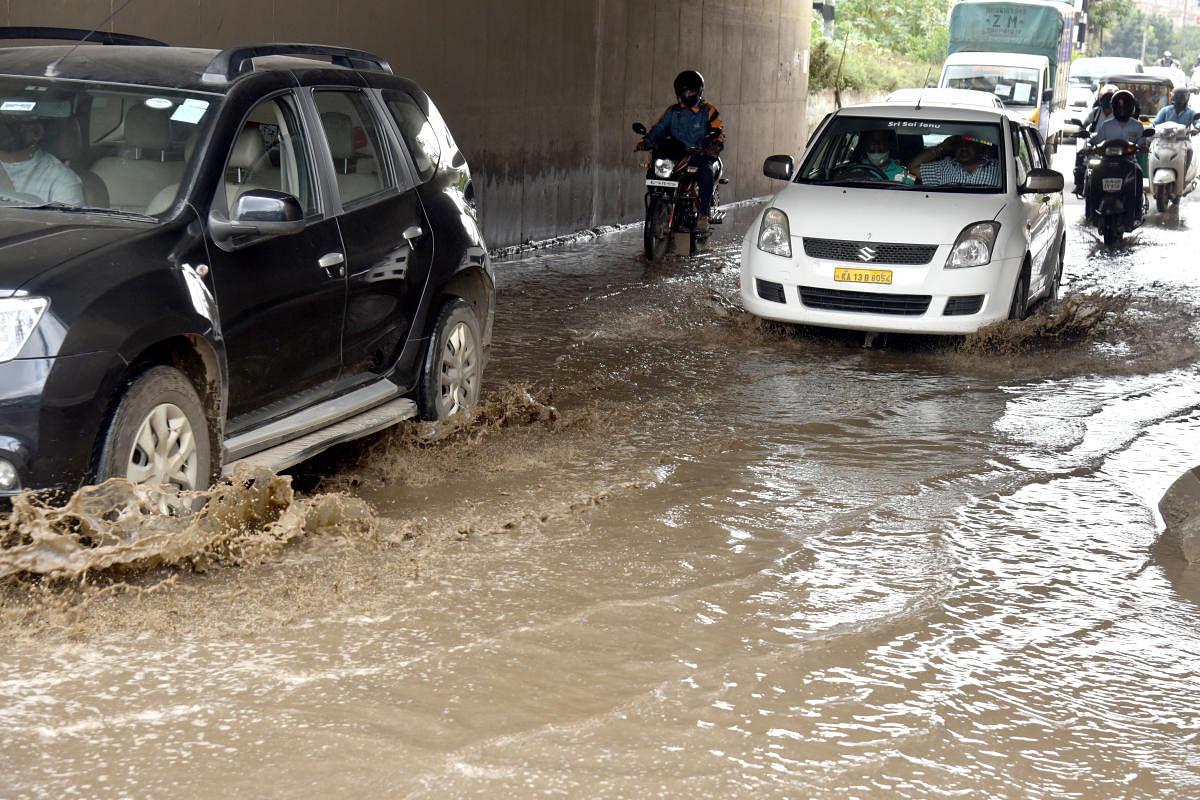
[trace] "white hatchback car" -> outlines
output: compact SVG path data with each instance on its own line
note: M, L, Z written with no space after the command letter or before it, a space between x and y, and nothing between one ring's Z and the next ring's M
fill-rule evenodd
M1063 176L1046 164L1044 144L1036 128L1021 115L1001 109L942 105L884 103L846 107L829 115L814 133L798 171L790 156L770 156L764 164L764 175L788 182L751 224L743 244L741 295L746 310L764 319L865 331L968 335L989 322L1026 316L1034 300L1056 297L1064 262ZM866 151L880 149L879 141L886 142L887 158Z

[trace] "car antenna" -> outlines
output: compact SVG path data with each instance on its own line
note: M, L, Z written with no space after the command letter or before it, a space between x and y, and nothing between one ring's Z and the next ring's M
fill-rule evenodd
M927 71L926 79L921 88L916 105L914 110L920 110L923 94L928 85L932 70L932 65L930 65Z
M62 56L49 64L46 69L44 75L47 77L57 77L59 65L74 53L76 49L90 38L98 30L108 23L133 0L125 0L118 7L109 14L99 25L92 29L86 34Z

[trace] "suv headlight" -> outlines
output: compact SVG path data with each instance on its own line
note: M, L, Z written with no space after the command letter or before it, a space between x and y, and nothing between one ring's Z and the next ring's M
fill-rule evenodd
M792 255L788 217L782 210L773 207L765 210L761 220L757 244L759 250L787 258Z
M945 267L949 269L980 266L987 264L991 261L993 248L1000 228L1000 223L992 221L974 223L965 227L959 235L947 259Z
M661 178L669 178L674 167L674 162L668 159L655 159L654 164L654 171L657 176Z
M0 298L0 362L6 362L16 357L31 335L49 304L49 299L40 297Z

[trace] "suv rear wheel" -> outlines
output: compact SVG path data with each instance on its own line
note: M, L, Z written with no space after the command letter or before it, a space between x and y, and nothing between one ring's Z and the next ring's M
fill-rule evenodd
M482 349L479 323L471 305L459 298L444 304L438 315L421 374L417 397L422 418L428 420L443 419L478 402L482 374Z
M169 484L185 490L207 489L211 476L211 451L205 412L194 388L182 373L172 367L156 366L145 371L130 383L111 420L101 448L96 477L98 481L114 477L124 477L136 484Z

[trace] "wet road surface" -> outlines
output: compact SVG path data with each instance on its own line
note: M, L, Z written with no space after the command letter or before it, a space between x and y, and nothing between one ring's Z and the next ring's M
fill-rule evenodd
M1196 575L1163 532L1155 507L1168 485L1200 461L1200 376L1197 369L1199 202L1188 197L1178 215L1156 215L1112 254L1080 226L1073 199L1063 302L980 341L891 336L864 349L862 335L762 325L741 311L737 296L739 241L757 207L737 208L705 256L646 264L637 228L497 262L499 315L485 407L476 421L435 433L413 425L340 449L297 470L293 484L263 480L222 497L226 525L157 551L167 566L98 570L86 581L9 581L1 606L6 644L0 681L0 797L256 797L1173 798L1200 796L1200 626ZM94 551L45 536L43 557L84 560ZM142 529L171 525L147 509ZM31 509L27 526L51 525L44 513ZM152 545L119 537L122 552Z

